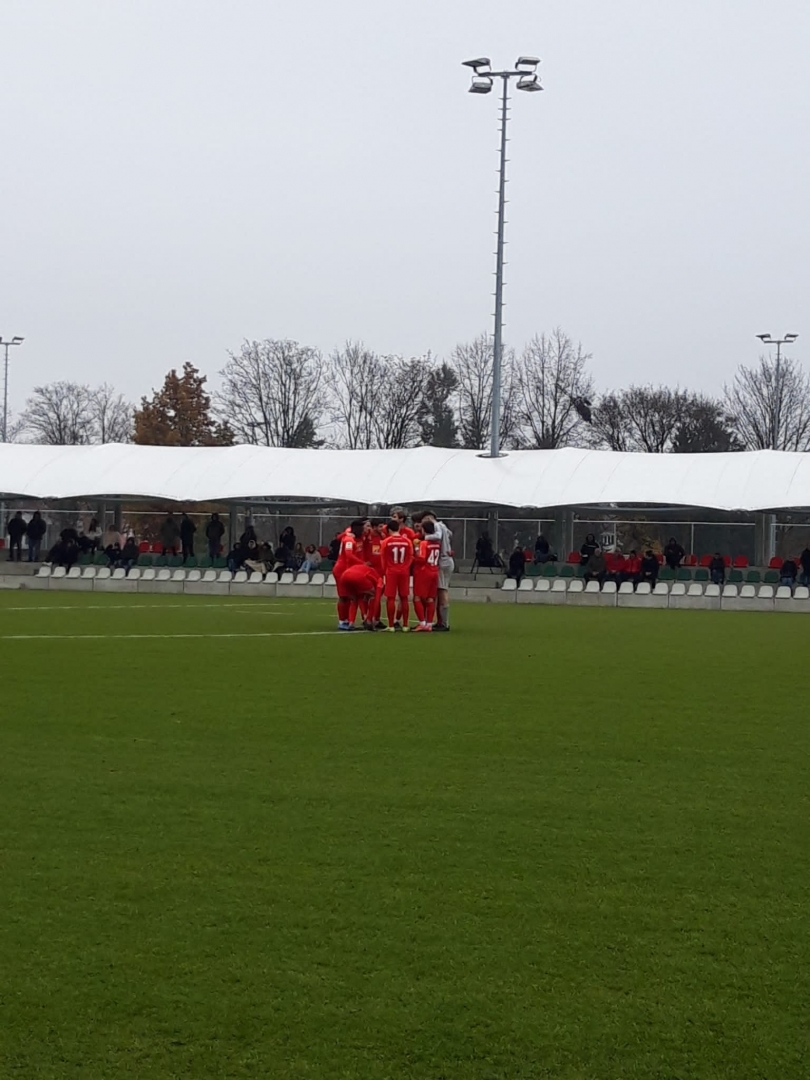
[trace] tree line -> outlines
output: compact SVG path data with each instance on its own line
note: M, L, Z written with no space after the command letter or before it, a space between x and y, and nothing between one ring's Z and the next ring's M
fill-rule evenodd
M492 397L492 348L490 335L484 334L456 346L446 359L379 354L355 340L325 356L317 349L289 340L244 341L238 352L230 352L221 373L219 390L209 394L206 377L190 363L168 373L162 387L134 407L106 383L98 388L65 380L35 387L13 429L17 438L56 445L133 441L140 444L191 446L243 443L276 447L394 449L426 445L484 450L488 445ZM765 449L810 450L810 380L794 360L761 356L756 367L741 366L719 399L676 387L644 385L598 393L590 369L591 357L560 328L534 337L520 349L505 350L502 377L501 441L506 449L552 449L572 446L652 453L691 453Z

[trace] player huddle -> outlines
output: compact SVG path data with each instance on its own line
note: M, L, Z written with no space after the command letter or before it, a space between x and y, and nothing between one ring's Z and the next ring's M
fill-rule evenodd
M338 596L338 630L354 630L359 610L365 630L409 631L412 586L413 610L418 621L413 632L449 631L449 578L453 568L450 530L428 510L413 516L413 528L407 525L403 508L393 508L389 521L364 519L355 519L341 537L340 553L333 570ZM387 625L382 621L384 600Z

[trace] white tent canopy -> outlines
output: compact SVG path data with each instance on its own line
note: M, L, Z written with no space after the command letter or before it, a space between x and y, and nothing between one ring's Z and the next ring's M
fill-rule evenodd
M5 496L47 500L123 496L179 503L241 501L281 497L323 499L368 504L477 504L516 507L552 507L606 504L656 504L747 511L810 507L810 454L767 452L692 455L624 453L576 449L514 452L493 461L473 451L432 448L357 451L277 449L243 445L224 448L179 448L112 444L79 448L0 443L0 490Z

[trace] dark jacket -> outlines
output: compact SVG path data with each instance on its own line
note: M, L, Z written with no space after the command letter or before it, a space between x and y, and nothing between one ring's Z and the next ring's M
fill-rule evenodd
M509 560L509 575L515 577L523 576L525 572L525 556L523 550L516 550L511 553Z
M187 518L182 518L180 524L180 533L181 539L185 542L192 543L194 535L196 531L196 526L192 520Z
M205 530L206 539L217 541L221 539L225 531L224 523L220 520L212 520L207 523Z
M30 541L36 543L40 541L45 534L47 527L45 520L41 517L37 518L32 517L27 526L27 535Z
M649 557L645 556L641 561L641 574L643 580L656 580L659 570L659 565L658 560L654 557Z
M674 568L678 567L685 556L685 550L676 542L669 542L663 550L665 560L670 568Z
M7 532L13 543L19 542L25 534L27 528L26 523L23 518L17 518L16 516L9 519L7 526Z
M802 569L805 574L810 574L810 548L805 548L800 555L800 562Z
M780 576L784 578L789 578L795 580L798 572L798 568L795 561L791 559L784 560L780 573Z

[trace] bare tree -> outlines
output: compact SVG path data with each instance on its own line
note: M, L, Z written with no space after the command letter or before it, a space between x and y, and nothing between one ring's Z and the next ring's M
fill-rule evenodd
M453 404L458 387L458 378L452 367L445 362L433 368L428 377L425 387L420 420L421 440L424 445L451 448L458 445L458 428Z
M64 381L34 387L33 395L28 399L21 419L27 432L33 436L35 442L53 445L75 445L92 443L94 434L94 419L92 393L88 386Z
M376 446L383 449L395 449L411 447L419 444L421 433L421 422L425 409L425 395L432 372L432 367L429 356L406 359L396 356L382 357L382 389L373 418Z
M576 445L581 439L585 424L583 414L593 396L593 382L587 370L590 354L583 353L581 344L575 345L569 337L559 327L549 335L535 336L524 348L515 365L514 386L514 411L519 430L518 443L526 448L547 449Z
M323 358L318 350L293 341L268 339L263 341L244 341L239 354L229 353L229 360L221 373L222 387L216 397L219 412L240 442L281 447L310 447L322 445L316 434L325 408L323 385Z
M492 410L493 349L489 334L481 334L470 342L457 344L451 355L450 362L458 380L457 397L458 429L462 445L466 448L485 449L489 442ZM514 412L514 353L510 350L504 350L501 375L501 406L500 437L503 444L511 442L515 434L516 424Z
M367 449L375 447L374 415L382 395L383 377L381 359L361 342L348 341L342 349L336 350L331 354L327 381L330 394L330 417L337 430L337 441L340 446L350 449Z
M744 447L734 431L732 418L728 415L722 403L701 395L690 395L683 415L673 438L672 450L676 453L708 453L741 451Z
M676 435L687 411L690 398L686 392L665 387L632 386L628 389L609 394L602 398L593 412L592 431L598 443L610 449L654 453L670 452L673 448Z
M747 450L772 449L806 452L810 449L810 379L791 359L782 359L778 365L771 358L761 357L757 369L740 366L731 386L725 386L725 404L735 432Z
M103 443L125 443L131 441L133 425L133 406L109 384L105 383L90 392L90 409L92 418L93 436L92 441Z

